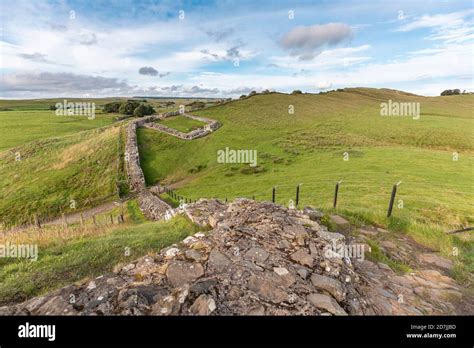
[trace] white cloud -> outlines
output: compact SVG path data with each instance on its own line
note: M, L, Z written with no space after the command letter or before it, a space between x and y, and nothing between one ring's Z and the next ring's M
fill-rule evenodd
M456 27L464 24L465 20L464 18L469 15L473 13L473 10L466 10L468 11L463 11L446 14L428 15L424 15L420 17L415 17L413 21L402 26L397 29L399 31L409 31L422 28L443 28Z
M349 25L341 23L331 23L323 25L300 26L293 29L282 37L279 44L285 49L290 51L292 55L299 56L300 59L305 60L312 59L316 55L315 52L322 47L336 45L350 38L352 34L352 30Z

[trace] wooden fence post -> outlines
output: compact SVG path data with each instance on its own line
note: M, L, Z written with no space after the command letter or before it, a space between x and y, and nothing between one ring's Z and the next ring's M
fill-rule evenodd
M300 184L298 184L296 190L296 195L295 206L298 207L299 202L300 188Z
M401 181L399 181L399 182L393 185L392 190L391 196L388 209L387 216L388 217L390 217L391 216L394 202L397 190L397 188L401 183Z
M337 203L339 187L340 183L342 183L342 180L336 183L334 195L333 208L336 208L337 207Z
M276 191L276 187L273 187L272 192L272 202L275 203Z

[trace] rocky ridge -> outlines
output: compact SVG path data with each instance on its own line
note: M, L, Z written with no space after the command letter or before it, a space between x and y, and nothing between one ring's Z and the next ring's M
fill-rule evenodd
M257 202L245 199L239 199L229 204L214 200L202 200L173 211L186 215L196 224L203 227L203 231L186 238L182 242L118 267L115 272L79 282L44 296L31 299L23 303L0 308L0 314L59 315L290 315L453 314L472 310L461 289L451 278L434 269L426 269L402 275L394 273L387 265L370 261L366 258L352 257L337 252L342 247L354 245L368 247L362 238L330 232L316 221L314 214L285 208L268 202Z

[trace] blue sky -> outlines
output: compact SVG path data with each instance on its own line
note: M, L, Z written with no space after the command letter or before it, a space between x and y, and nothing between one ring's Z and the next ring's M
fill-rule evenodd
M288 92L297 89L313 93L330 89L361 86L394 88L424 95L437 95L444 89L457 88L473 91L474 12L471 1L431 0L389 1L180 1L12 1L1 0L0 63L1 78L0 97L11 98L131 96L135 95L237 97L250 91L267 89Z

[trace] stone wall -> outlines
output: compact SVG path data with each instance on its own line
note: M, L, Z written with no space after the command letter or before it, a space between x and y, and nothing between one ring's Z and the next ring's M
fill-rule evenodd
M131 190L138 193L137 199L140 209L149 220L159 220L163 218L167 210L172 208L169 205L150 192L147 188L143 172L140 165L139 153L137 143L136 128L144 125L157 119L157 116L153 115L154 116L145 117L131 122L127 125L126 134L127 138L125 147L126 165L127 173Z
M202 137L212 132L220 127L220 123L214 120L189 114L182 115L191 118L206 123L206 126L192 131L188 133L184 133L157 123L153 121L172 116L181 115L179 112L171 112L160 115L153 115L134 120L127 125L126 132L126 138L125 152L127 173L130 187L132 191L138 193L138 201L140 209L149 220L159 220L174 213L171 207L165 202L161 200L158 196L161 191L160 185L154 186L152 190L147 188L143 172L141 168L137 140L136 128L141 127L158 130L185 140L190 140Z
M167 211L171 209L171 208L168 204L152 193L146 189L139 193L137 200L141 210L148 219L156 221L164 218Z
M125 157L127 173L129 181L129 185L132 191L139 192L145 189L146 187L144 175L140 165L139 153L138 151L136 131L138 121L133 121L135 122L131 122L127 125L126 132Z
M187 133L182 132L177 130L158 123L153 122L151 120L143 124L143 127L160 131L179 138L185 140L191 140L206 136L219 128L222 125L217 121L210 119L189 114L181 114L178 112L164 114L153 120L166 118L171 116L180 115L205 123L207 125L199 128Z

